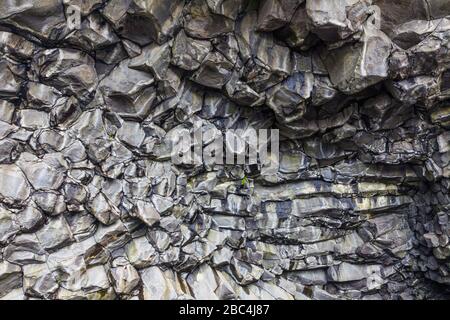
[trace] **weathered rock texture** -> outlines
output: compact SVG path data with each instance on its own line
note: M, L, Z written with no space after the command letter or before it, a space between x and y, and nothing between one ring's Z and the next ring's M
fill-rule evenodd
M5 299L435 299L448 298L450 283L450 2L446 0L190 0L23 0L0 2L0 298ZM276 175L262 175L259 165L220 165L213 163L175 165L169 156L175 140L193 131L193 123L203 123L206 140L228 129L280 128L280 164ZM76 4L82 10L81 29L70 30L66 21L66 7Z

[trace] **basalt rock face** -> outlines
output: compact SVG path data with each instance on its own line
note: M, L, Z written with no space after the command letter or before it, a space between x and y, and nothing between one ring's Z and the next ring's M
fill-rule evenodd
M447 299L450 293L450 2L443 0L392 1L388 0L72 0L0 1L0 299ZM264 174L262 164L224 165L211 160L175 163L171 156L176 141L196 131L201 124L205 149L213 138L231 129L280 129L279 162L275 174ZM81 24L72 29L68 21L75 5L79 8Z

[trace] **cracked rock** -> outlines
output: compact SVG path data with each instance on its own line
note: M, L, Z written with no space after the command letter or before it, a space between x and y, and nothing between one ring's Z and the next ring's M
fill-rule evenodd
M450 205L450 4L443 0L189 0L40 0L0 1L0 300L37 300L72 299L110 300L167 299L399 300L448 299L450 280L449 209ZM70 5L79 6L80 24L75 17Z

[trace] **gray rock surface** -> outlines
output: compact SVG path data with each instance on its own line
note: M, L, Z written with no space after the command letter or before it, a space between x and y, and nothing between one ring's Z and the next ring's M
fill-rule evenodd
M0 299L395 299L448 299L450 295L450 1L438 0L56 0L0 1ZM226 146L244 154L244 149L231 141L258 129L280 129L279 162L273 173L265 174L265 163L224 165L213 156L176 163L172 158L179 140L201 129L203 145L190 141L183 151L204 147L205 154L217 151L211 142L228 130L242 129L225 140ZM71 5L80 8L80 25L70 28L68 9Z

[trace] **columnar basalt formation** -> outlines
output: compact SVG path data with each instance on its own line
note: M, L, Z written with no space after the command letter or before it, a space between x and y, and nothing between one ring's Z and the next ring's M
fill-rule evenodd
M446 0L25 0L0 2L0 299L447 299L450 293L450 2ZM276 174L263 174L262 165L225 165L211 161L175 164L170 153L180 136L192 134L201 124L205 149L214 137L230 130L280 129L280 159ZM80 26L69 23L72 14L80 13Z

